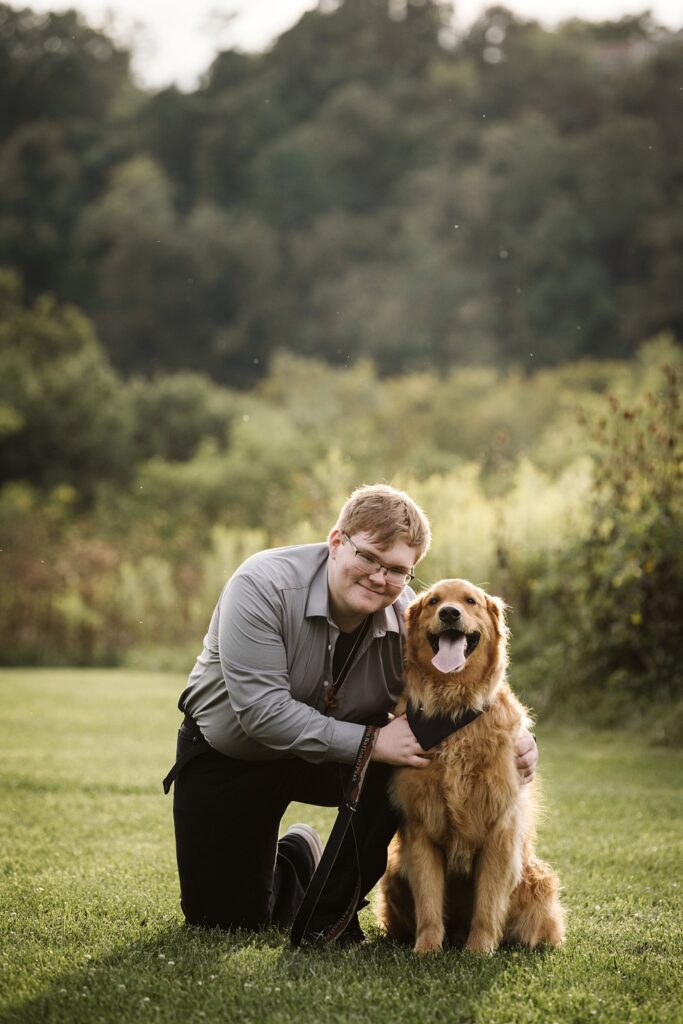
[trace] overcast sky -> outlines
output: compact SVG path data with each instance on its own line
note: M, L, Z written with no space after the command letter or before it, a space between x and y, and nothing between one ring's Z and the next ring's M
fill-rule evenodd
M264 49L277 36L296 22L304 11L317 7L316 0L176 0L90 0L10 0L10 6L41 11L77 8L93 26L107 28L116 38L134 47L134 70L141 84L155 88L174 82L182 88L192 89L219 49L234 47L250 50ZM650 8L656 20L672 28L683 28L683 7L680 0L510 0L506 5L518 13L551 24L575 16L593 20L615 19ZM458 0L458 24L466 25L495 0Z

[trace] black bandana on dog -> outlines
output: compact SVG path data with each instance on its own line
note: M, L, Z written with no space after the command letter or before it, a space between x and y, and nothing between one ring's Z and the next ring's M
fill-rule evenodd
M407 709L407 719L411 729L423 750L430 750L444 739L453 733L465 727L481 715L482 711L468 709L455 719L451 715L441 714L427 717L422 708L417 708L409 701Z

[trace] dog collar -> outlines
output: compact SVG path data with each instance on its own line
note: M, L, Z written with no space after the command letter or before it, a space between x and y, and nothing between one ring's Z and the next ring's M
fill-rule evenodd
M430 750L451 734L465 727L481 715L483 711L468 709L456 718L446 714L427 716L422 708L417 708L409 701L407 709L407 719L411 729L423 750Z

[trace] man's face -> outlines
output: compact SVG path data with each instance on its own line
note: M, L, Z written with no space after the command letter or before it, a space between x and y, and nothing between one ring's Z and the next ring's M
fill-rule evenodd
M414 565L417 558L417 551L400 540L387 548L380 548L373 543L371 535L366 532L354 533L349 539L335 528L328 539L330 554L328 566L328 584L332 618L342 629L349 631L357 626L368 615L387 607L395 601L403 589L403 585L395 586L388 585L383 569L369 572L362 555L366 554L374 557L386 567L400 569L407 573ZM355 553L354 546L360 554Z

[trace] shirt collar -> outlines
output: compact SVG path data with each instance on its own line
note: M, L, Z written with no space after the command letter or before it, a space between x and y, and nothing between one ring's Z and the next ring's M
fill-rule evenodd
M329 620L329 595L327 583L327 577L328 559L326 558L315 574L310 584L305 613L305 617L323 617ZM396 607L399 599L395 603L374 613L372 619L372 625L373 637L380 637L389 632L394 633L400 633Z
M329 599L327 583L327 574L329 551L328 556L325 558L313 577L310 585L306 604L305 615L307 618L321 616L325 618L329 618Z
M373 636L377 637L382 636L389 632L394 633L399 633L399 627L396 607L397 602L373 614Z

